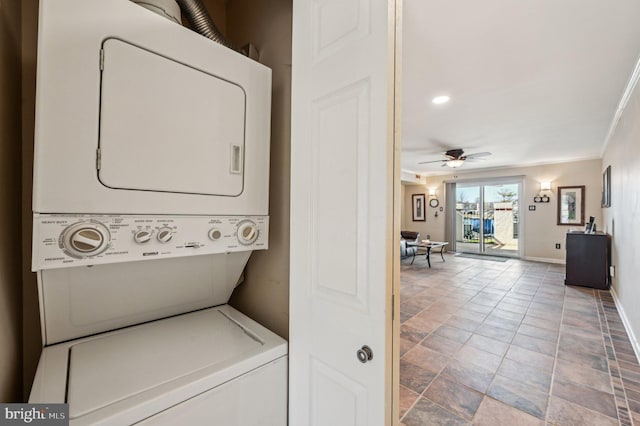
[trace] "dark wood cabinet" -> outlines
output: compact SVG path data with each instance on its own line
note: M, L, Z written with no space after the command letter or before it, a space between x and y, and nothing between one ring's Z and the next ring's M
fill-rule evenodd
M566 269L565 284L595 288L600 289L607 289L609 286L610 244L610 236L602 232L597 232L593 234L586 234L582 232L568 232L566 240Z

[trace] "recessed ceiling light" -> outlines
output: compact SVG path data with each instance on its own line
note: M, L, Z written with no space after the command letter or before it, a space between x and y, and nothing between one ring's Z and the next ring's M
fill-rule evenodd
M432 103L437 104L442 104L447 103L450 99L450 97L445 95L441 96L434 97L432 100Z

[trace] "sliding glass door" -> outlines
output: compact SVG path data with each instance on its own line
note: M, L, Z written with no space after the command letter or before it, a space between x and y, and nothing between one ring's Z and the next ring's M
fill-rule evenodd
M459 252L498 255L496 256L518 256L520 247L519 196L521 192L521 183L516 181L506 182L456 183L455 194L454 228L455 238L455 250Z
M481 197L480 186L466 186L456 185L456 204L455 227L456 252L477 253L482 251L481 244L480 245L482 230L480 226L480 215Z

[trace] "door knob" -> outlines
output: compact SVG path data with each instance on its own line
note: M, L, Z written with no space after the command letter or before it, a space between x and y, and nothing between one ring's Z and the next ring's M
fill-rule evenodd
M366 345L365 344L362 348L357 351L357 356L358 360L362 363L366 363L368 361L372 360L373 356L373 353L370 347Z

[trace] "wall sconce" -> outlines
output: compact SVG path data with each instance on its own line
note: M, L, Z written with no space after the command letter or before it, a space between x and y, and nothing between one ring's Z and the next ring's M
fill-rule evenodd
M436 189L434 188L430 188L429 187L428 192L429 197L435 197L436 195Z
M540 183L540 191L538 195L534 197L534 202L537 203L546 203L550 202L550 198L547 194L543 194L543 192L547 191L551 191L551 182L549 181L543 181L541 182Z

